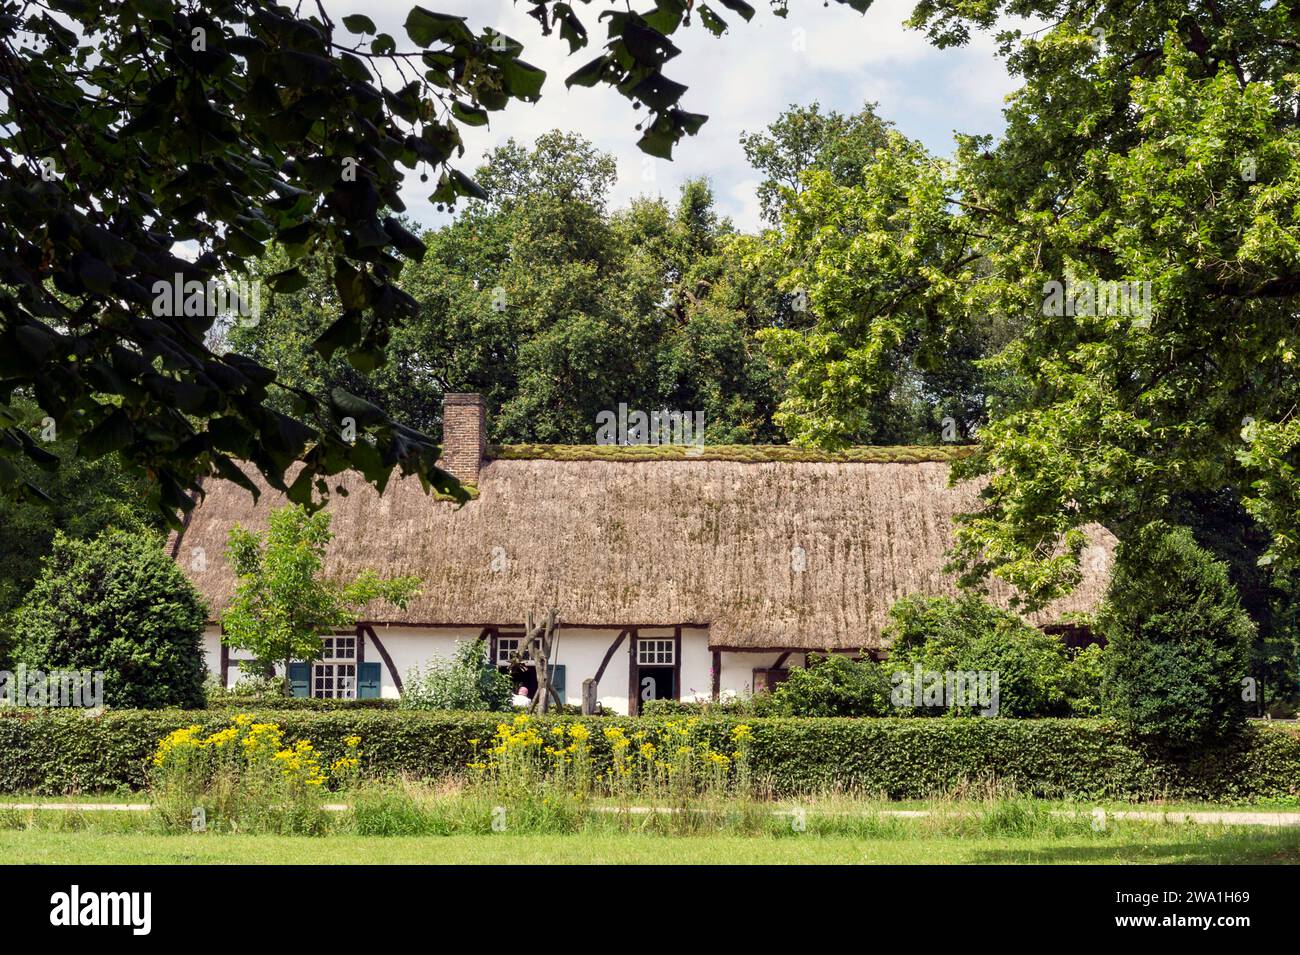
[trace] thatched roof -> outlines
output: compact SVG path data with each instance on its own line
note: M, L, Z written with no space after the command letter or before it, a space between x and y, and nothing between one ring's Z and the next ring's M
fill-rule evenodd
M976 490L970 485L949 489L947 463L744 462L731 460L562 460L501 458L483 463L476 499L460 508L426 497L415 480L394 481L382 497L353 475L341 479L350 494L331 498L333 540L326 571L343 578L370 567L385 575L414 574L423 579L422 595L404 612L390 607L367 607L365 619L397 624L519 625L528 611L555 605L566 624L600 626L708 624L714 648L878 648L888 606L904 594L954 594L954 579L942 571L956 513L973 508ZM270 511L286 502L268 489L257 504L234 484L211 484L179 543L178 558L218 617L231 596L235 580L223 554L227 535L234 523L261 530ZM1065 613L1094 610L1103 590L1113 537L1095 527L1084 582L1075 593L1032 618L1037 623L1057 622ZM187 556L200 546L207 560L202 570ZM1004 603L1009 592L995 587L993 597Z

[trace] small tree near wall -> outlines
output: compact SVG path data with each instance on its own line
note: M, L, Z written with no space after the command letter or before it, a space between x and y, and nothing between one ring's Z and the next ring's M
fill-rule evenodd
M230 532L227 552L238 580L235 595L223 619L226 644L249 652L267 669L281 663L284 669L284 690L289 693L288 672L291 661L316 659L322 650L322 635L355 623L359 609L372 601L381 599L404 609L418 592L420 579L410 576L385 579L370 569L362 572L355 580L343 585L323 578L324 557L332 536L329 512L322 510L310 515L302 506L292 505L273 512L265 535L257 535L237 525Z

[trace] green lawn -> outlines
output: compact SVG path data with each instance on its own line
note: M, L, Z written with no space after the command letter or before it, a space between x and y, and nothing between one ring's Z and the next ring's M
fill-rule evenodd
M1214 802L1169 800L1161 801L1128 801L1112 799L1076 801L1034 798L1028 801L1043 809L1076 812L1086 815L1096 808L1114 811L1155 813L1178 812L1246 812L1257 813L1300 812L1300 798L1284 798L1253 802L1228 800ZM971 809L979 810L987 807L987 801L937 798L931 799L894 800L856 796L807 796L797 800L778 800L771 803L776 809L799 805L811 810L850 811L862 813L900 811L962 812ZM0 813L6 804L147 804L150 800L148 792L127 792L51 795L27 793L0 794ZM615 805L614 801L597 799L595 803ZM329 799L346 802L346 797L340 795Z
M963 800L898 803L837 797L804 800L807 831L793 832L791 817L771 814L790 805L771 804L717 807L695 817L597 812L575 816L528 803L512 810L512 832L490 833L491 803L461 793L387 791L362 793L355 812L325 814L325 836L235 835L220 832L168 834L163 819L151 812L0 809L0 850L9 861L68 864L233 863L255 864L380 863L506 864L544 858L565 863L695 864L792 863L984 863L1300 863L1300 826L1233 825L1108 818L1100 831L1093 830L1092 805L1041 800ZM1225 809L1208 805L1109 804L1108 809L1159 811ZM78 797L58 802L142 802L147 796L118 794L106 797ZM8 797L0 802L50 802L54 800ZM923 816L907 816L898 810L925 810ZM1281 806L1249 808L1274 812Z
M959 838L923 834L899 838L859 838L803 834L780 837L717 835L686 837L618 833L465 835L441 837L366 837L338 834L318 838L203 834L187 835L19 830L0 831L0 852L9 862L83 864L255 864L406 863L429 864L492 864L531 863L543 856L552 863L711 864L820 863L854 864L985 863L1300 863L1300 830L1144 825L1116 827L1108 833L1021 838Z

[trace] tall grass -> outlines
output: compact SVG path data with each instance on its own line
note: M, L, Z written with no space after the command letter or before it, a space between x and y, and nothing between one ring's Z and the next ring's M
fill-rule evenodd
M906 816L896 815L898 804L833 793L809 796L797 802L774 802L734 795L695 799L687 809L666 805L650 806L597 794L582 804L537 793L503 803L496 794L465 780L422 781L394 779L357 785L346 794L348 805L344 811L320 811L318 823L297 831L314 834L377 837L495 835L500 833L546 835L746 836L783 839L835 837L872 841L995 840L1009 845L1066 841L1093 844L1130 844L1145 837L1168 839L1171 831L1183 830L1202 840L1233 827L1151 821L1113 821L1096 828L1088 806L1053 803L1000 791L980 798L945 796L914 805ZM103 812L0 809L0 830L106 833L189 831L187 826L175 826L158 812ZM270 831L241 825L234 832ZM1260 828L1260 838L1278 830ZM217 832L230 832L232 827L214 827Z

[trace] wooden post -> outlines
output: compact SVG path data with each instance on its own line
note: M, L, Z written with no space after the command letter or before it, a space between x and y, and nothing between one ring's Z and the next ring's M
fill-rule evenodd
M537 691L529 705L529 713L536 711L539 706L542 713L548 713L552 699L559 710L563 702L551 681L550 673L551 657L558 643L558 614L556 608L550 608L540 623L534 625L534 617L531 611L527 614L525 634L513 656L514 660L520 663L532 663L537 676Z
M639 637L637 628L631 628L629 644L629 662L628 715L633 716L639 715L640 710L639 701L639 690L637 656L637 645Z
M712 653L711 692L712 701L717 702L720 700L721 679L721 652L715 649Z
M598 708L598 684L596 680L592 678L583 679L582 688L582 715L595 715Z

